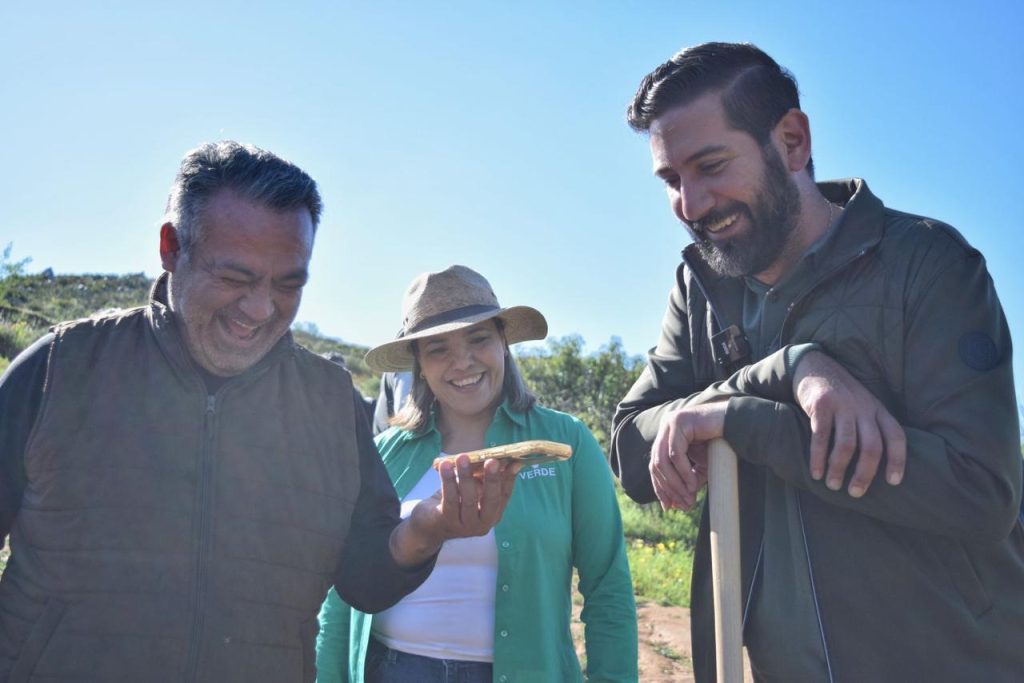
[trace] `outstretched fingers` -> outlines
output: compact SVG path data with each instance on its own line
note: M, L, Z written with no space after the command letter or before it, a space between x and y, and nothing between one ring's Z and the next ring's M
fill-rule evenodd
M513 489L515 481L520 465L492 459L485 462L483 468L483 475L475 523L479 529L479 535L484 534L500 520Z

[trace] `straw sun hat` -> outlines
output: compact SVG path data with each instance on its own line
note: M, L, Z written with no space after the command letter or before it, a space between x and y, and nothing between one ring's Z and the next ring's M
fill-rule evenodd
M504 335L509 345L523 341L544 339L547 334L547 324L543 315L534 308L523 306L501 308L487 280L475 271L460 265L454 265L442 271L424 273L415 278L407 290L402 303L403 326L396 339L373 348L365 356L366 363L376 371L404 371L413 369L414 359L410 341L443 334L495 318L500 318L504 324Z

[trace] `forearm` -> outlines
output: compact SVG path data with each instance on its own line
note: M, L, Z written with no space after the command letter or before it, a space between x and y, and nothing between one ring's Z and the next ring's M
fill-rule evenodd
M883 521L971 541L1004 538L1019 513L1021 493L1021 458L1014 434L998 425L1016 424L994 405L987 419L968 430L969 436L951 438L942 434L948 430L934 427L930 430L904 426L907 439L907 470L903 481L898 487L877 483L861 498L852 498L844 490L832 491L823 482L812 480L807 466L810 432L809 422L797 406L751 397L730 399L725 422L725 437L741 459L764 466L787 483L807 491L828 503L848 508Z
M649 467L651 447L657 434L661 419L664 414L685 404L685 399L678 399L644 409L620 404L614 418L609 459L612 470L618 477L625 493L638 503L649 503L657 500L650 477Z
M376 533L362 534L363 542L348 542L335 579L335 587L343 600L354 608L367 613L374 613L386 609L419 586L432 571L437 554L425 555L422 561L409 563L414 558L410 555L398 558L392 550L392 536L401 525L388 528L381 528Z
M653 373L647 369L618 408L614 420L611 455L612 468L621 479L624 490L636 501L643 503L656 501L648 469L651 448L661 426L664 416L685 407L726 400L732 397L753 396L785 402L792 401L793 394L792 385L795 365L805 352L819 348L817 344L800 344L783 348L758 362L744 367L725 380L714 383L699 391L694 391L692 385L671 385L666 377L658 381Z
M400 542L398 547L405 548L405 554L395 555L392 549L392 537L401 525L399 502L369 431L366 420L356 420L356 426L360 457L360 493L355 505L351 524L335 578L335 587L343 600L360 611L371 613L386 609L420 585L432 569L435 556L424 555L424 561L416 562L416 555ZM361 400L354 393L353 401Z
M404 568L411 568L422 564L435 557L440 550L444 539L434 537L414 526L414 522L410 519L405 519L390 533L389 544L390 551L395 563Z

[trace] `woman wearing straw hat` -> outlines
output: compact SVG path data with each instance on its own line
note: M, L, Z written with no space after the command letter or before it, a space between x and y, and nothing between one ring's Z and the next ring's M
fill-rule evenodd
M521 681L583 681L569 629L573 567L579 572L589 680L637 681L637 618L618 507L604 455L590 431L574 417L538 406L519 374L508 345L546 337L547 323L539 311L525 306L501 308L486 279L469 268L457 265L439 272L422 274L413 281L403 301L403 329L396 340L371 349L365 360L375 371L413 371L413 392L376 444L403 504L403 513L439 488L438 474L430 465L439 454L454 454L526 440L551 440L571 445L574 455L568 460L523 467L501 522L485 536L445 543L432 574L421 587L388 610L372 616L347 607L332 590L321 613L321 630L317 648L318 681L379 683L453 681L461 683ZM470 476L463 459L459 475Z

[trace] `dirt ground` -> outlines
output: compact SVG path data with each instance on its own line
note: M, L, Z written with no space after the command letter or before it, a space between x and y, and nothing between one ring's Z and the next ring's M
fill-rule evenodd
M639 667L639 680L643 683L694 683L692 668L689 612L687 608L661 606L651 602L643 602L638 605ZM572 627L580 662L586 662L582 639L583 625L579 620L580 604L575 604ZM752 683L752 677L745 661L745 683Z

